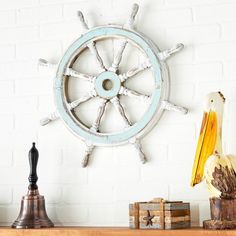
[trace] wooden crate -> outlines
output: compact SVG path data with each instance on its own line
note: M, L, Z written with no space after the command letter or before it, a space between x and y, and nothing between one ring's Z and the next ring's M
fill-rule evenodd
M137 202L129 205L129 224L130 228L137 229L171 229L190 228L190 204L181 202L182 201L174 202L166 201L162 199L155 199L150 202Z

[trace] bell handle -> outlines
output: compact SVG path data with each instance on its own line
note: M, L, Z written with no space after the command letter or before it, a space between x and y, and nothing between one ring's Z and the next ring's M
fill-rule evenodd
M38 178L37 174L37 170L38 156L39 156L38 151L35 146L35 143L33 143L33 145L29 152L29 157L30 173L28 179L29 180L29 184L28 189L31 190L36 190L38 189L37 182Z

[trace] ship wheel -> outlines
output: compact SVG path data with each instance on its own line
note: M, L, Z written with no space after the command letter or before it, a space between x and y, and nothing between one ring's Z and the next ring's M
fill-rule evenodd
M65 124L71 131L85 142L87 148L81 165L85 168L88 164L90 156L95 146L103 146L118 145L126 143L131 143L135 148L142 163L146 163L147 159L144 154L140 142L140 138L150 130L156 123L161 116L164 110L172 110L186 114L188 109L176 105L168 101L169 93L169 86L168 69L165 60L169 57L183 48L183 44L178 44L172 48L161 52L150 40L141 34L134 30L134 23L135 17L138 11L138 5L134 4L130 15L127 22L123 26L111 25L89 29L84 19L82 12L78 11L78 16L84 30L82 36L75 41L68 49L58 64L53 64L43 59L39 60L40 65L48 67L56 67L57 71L53 86L56 110L41 120L41 125L45 125L59 118L63 120ZM127 81L146 70L150 70L154 85L151 94L145 94L137 91L131 88L126 85ZM101 121L106 114L106 110L108 104L112 105L123 121L123 129L113 132L104 132L100 129ZM123 54L128 44L140 51L144 58L142 62L121 74L119 69ZM74 63L79 61L80 55L86 50L89 50L96 60L99 71L97 74L82 73L74 68ZM133 121L129 119L128 111L124 107L121 101L121 97L128 97L131 99L137 99L146 104L147 108L138 121ZM84 123L76 110L82 104L84 104L95 98L100 100L97 109L97 113L93 119L93 123L89 126ZM90 88L85 95L73 100L69 95L69 85L71 78L76 78L90 83ZM113 54L113 60L110 66L106 67L100 54L97 45L101 40L112 40L116 45Z

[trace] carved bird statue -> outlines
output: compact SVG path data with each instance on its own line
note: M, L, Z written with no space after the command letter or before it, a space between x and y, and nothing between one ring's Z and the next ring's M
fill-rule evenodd
M229 198L236 198L236 157L231 155L224 155L222 149L222 127L223 111L225 100L224 95L220 92L214 92L207 95L204 104L204 113L199 137L192 171L191 186L193 186L201 182L205 178L207 185L212 197Z

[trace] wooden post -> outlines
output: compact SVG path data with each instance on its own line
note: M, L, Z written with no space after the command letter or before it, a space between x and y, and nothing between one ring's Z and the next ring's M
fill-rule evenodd
M203 222L203 227L206 229L236 229L236 199L215 198L215 197L209 199L210 203L211 219L212 220L207 220Z

